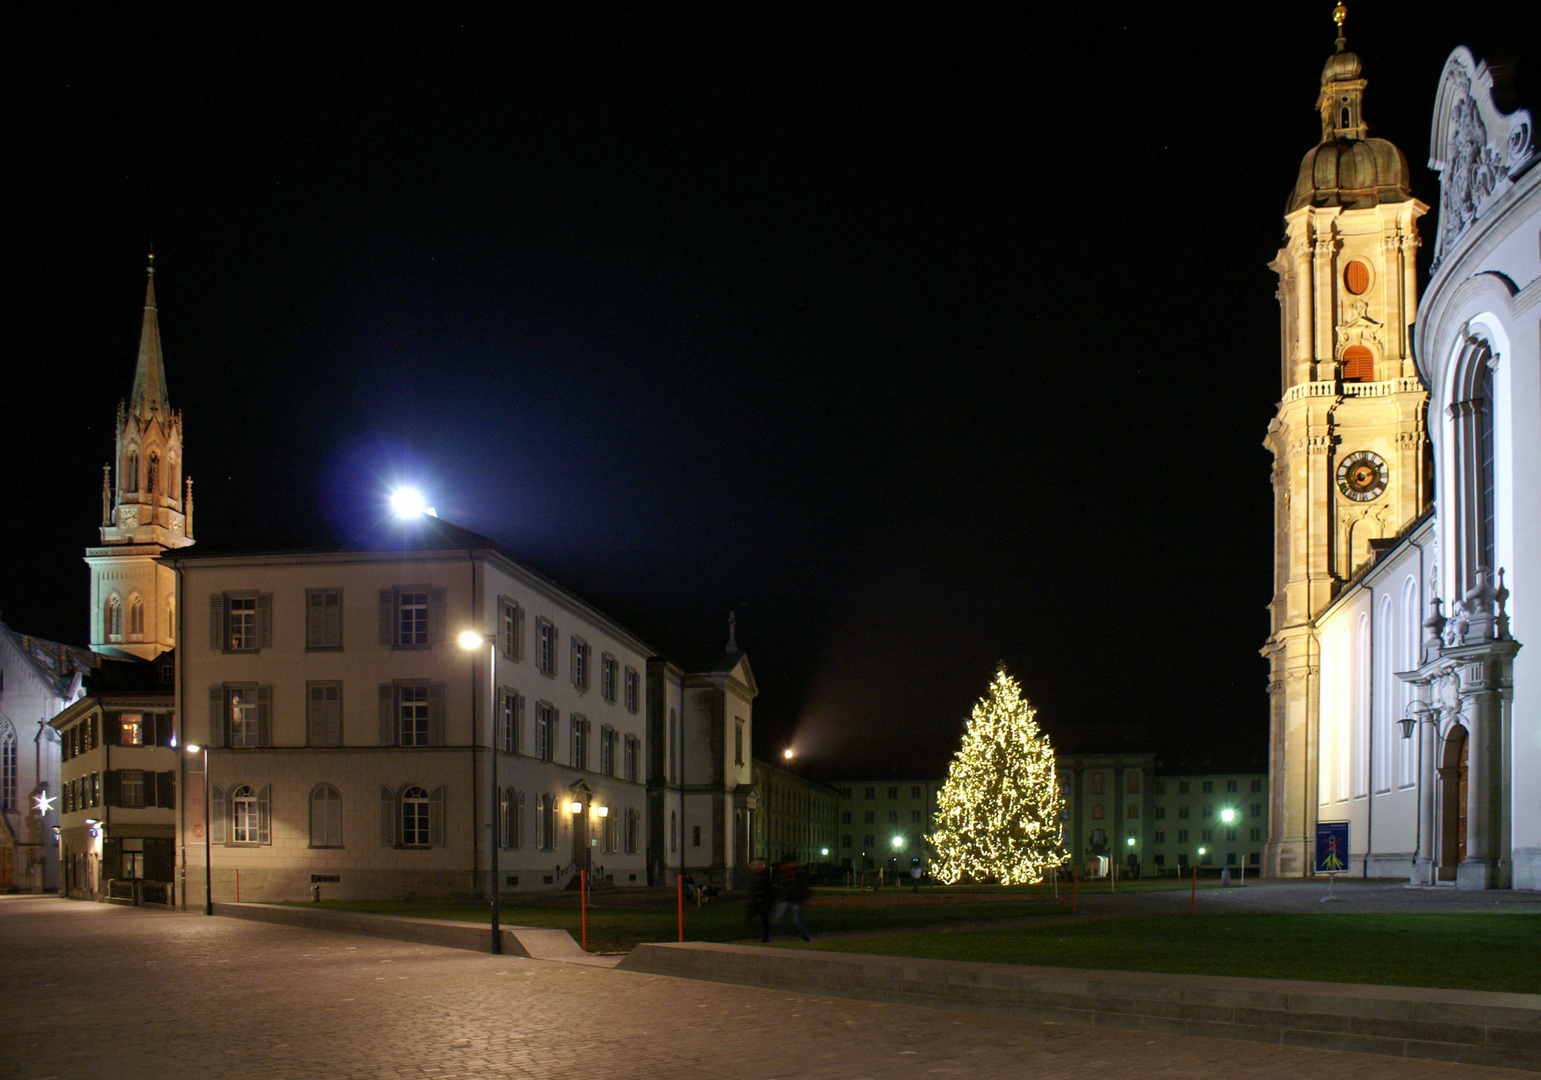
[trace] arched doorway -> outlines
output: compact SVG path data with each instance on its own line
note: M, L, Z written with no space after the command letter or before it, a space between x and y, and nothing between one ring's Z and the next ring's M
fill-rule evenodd
M1469 742L1466 729L1457 723L1446 736L1439 774L1440 786L1440 827L1439 880L1456 880L1458 865L1466 856L1468 788L1468 752Z

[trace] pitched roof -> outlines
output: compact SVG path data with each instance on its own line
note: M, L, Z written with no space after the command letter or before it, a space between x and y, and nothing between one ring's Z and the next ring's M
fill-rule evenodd
M0 621L0 632L8 637L19 654L27 660L38 676L57 697L64 698L72 697L79 689L81 678L98 667L102 659L88 648L65 645L17 632Z

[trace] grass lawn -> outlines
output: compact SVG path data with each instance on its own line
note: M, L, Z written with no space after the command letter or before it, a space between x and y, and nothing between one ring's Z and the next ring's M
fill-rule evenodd
M1541 914L1254 914L1248 913L1152 916L1023 927L834 937L821 933L813 944L788 943L788 947L1047 966L1201 974L1541 993Z
M790 939L784 929L776 943L785 947L1046 966L1240 976L1541 993L1541 914L1289 914L1277 913L1179 914L1079 920L1041 888L940 887L924 889L917 897L902 889L877 893L816 888L807 917L817 939L809 945ZM640 943L678 940L674 894L650 889L598 893L588 907L588 949L598 952L625 952ZM685 905L685 940L721 942L760 940L743 897L732 897L698 908ZM562 929L581 939L578 895L547 892L503 897L502 923ZM324 903L322 908L483 923L490 914L486 902ZM1139 882L1130 891L1179 887L1171 883Z

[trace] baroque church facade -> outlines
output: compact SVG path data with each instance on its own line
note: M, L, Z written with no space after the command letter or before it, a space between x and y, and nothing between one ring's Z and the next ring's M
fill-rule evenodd
M1270 636L1262 652L1270 663L1270 829L1264 873L1289 878L1312 874L1317 823L1350 822L1352 874L1474 887L1541 888L1541 658L1521 647L1541 629L1524 601L1541 595L1537 512L1541 505L1541 366L1537 326L1541 297L1541 185L1529 113L1503 114L1493 102L1491 73L1463 47L1450 55L1438 85L1429 159L1441 182L1432 275L1421 303L1416 293L1415 258L1425 205L1412 196L1408 163L1398 147L1367 135L1362 64L1340 35L1321 77L1322 141L1306 155L1287 207L1285 243L1271 265L1280 278L1282 398L1264 444L1274 453L1275 557Z

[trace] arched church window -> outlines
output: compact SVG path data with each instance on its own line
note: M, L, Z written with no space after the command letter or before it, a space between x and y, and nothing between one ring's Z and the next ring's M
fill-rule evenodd
M17 735L7 720L0 718L0 810L12 811L16 809L17 787Z
M1345 106L1341 111L1340 127L1346 127L1350 126L1350 110Z
M106 627L108 640L120 640L123 633L123 606L121 598L114 594L108 601L106 613Z
M1479 565L1486 567L1491 575L1495 570L1496 483L1494 442L1494 382L1493 371L1485 354L1480 361L1480 375L1477 389L1476 414L1477 457L1478 462L1476 507L1479 517L1478 541L1480 554Z
M128 631L131 636L142 636L144 629L144 606L141 598L136 595L131 600L129 610Z
M1368 347L1355 345L1344 350L1342 370L1344 382L1361 382L1374 381L1375 373L1374 355Z
M156 492L160 461L157 454L153 452L149 455L146 479L146 492L152 494Z
M131 450L126 457L123 480L123 491L134 494L139 488L138 482L139 460L137 451Z

